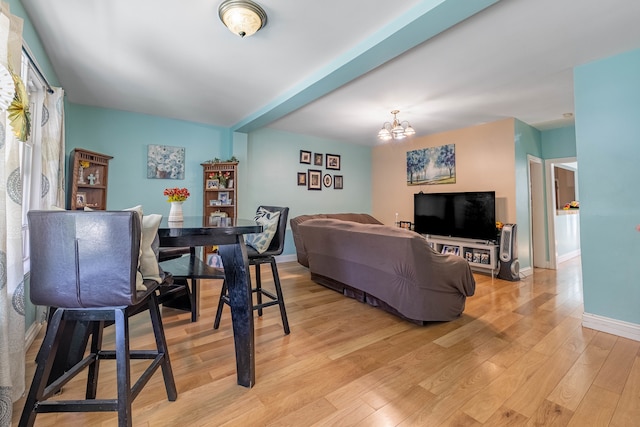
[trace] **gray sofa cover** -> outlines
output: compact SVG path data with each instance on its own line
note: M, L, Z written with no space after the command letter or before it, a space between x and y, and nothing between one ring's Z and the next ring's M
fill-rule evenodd
M468 263L460 256L436 253L428 244L424 238L415 232L404 229L375 224L367 224L331 219L310 219L298 225L307 256L312 280L359 300L384 309L416 323L432 321L448 321L458 318L464 310L466 298L475 293L475 281Z
M296 250L297 260L300 264L306 267L309 267L308 259L307 256L299 229L299 225L306 221L313 219L325 218L356 222L367 224L383 224L372 216L364 213L335 213L333 214L307 214L298 216L290 220L290 224L293 238Z

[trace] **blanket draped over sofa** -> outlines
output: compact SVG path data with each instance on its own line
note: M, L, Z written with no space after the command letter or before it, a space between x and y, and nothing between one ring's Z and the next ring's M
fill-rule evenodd
M299 235L308 259L311 276L313 280L347 295L381 308L417 323L452 320L460 316L464 309L467 296L472 296L475 291L475 281L468 263L459 256L436 253L421 235L408 230L377 224L370 224L332 219L310 219L298 224Z

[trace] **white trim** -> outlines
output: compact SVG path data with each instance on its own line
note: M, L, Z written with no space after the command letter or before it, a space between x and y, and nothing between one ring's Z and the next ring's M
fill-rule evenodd
M27 330L25 338L25 351L30 348L40 331L43 326L44 325L37 320L39 319L36 319L36 321L32 323L28 330Z
M281 263L288 262L297 261L297 257L296 254L290 254L288 255L283 255L277 256L275 257L276 261L276 263Z
M525 278L530 276L533 275L533 268L531 267L525 267L527 268L522 268L519 272L520 276Z
M582 250L578 249L563 255L557 257L557 263L559 264L581 255L581 251Z
M582 326L588 328L626 338L631 339L636 341L640 341L640 325L609 318L587 313L583 313L582 320Z

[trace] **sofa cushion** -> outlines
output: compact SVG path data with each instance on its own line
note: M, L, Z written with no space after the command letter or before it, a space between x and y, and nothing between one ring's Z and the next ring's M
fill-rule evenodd
M263 232L249 234L245 236L245 243L255 249L260 254L264 253L269 247L276 233L280 216L280 212L271 212L261 207L260 207L257 212L254 220L263 226Z

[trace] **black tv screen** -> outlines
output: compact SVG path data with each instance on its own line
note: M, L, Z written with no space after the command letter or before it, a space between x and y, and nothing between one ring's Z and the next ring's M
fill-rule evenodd
M485 240L496 240L495 207L495 191L486 191L484 192L430 193L419 193L414 195L414 230L421 234Z

